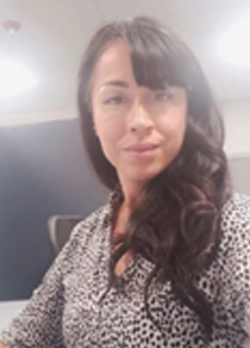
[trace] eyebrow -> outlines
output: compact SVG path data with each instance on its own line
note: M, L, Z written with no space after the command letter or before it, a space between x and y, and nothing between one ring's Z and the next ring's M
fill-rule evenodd
M122 80L112 80L105 82L102 86L102 87L105 86L116 86L126 88L130 87L128 86L130 85L126 82Z

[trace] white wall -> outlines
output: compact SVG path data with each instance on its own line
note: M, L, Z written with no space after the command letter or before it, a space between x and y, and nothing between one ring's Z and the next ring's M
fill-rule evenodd
M245 155L250 155L250 99L245 100L233 101L224 102L220 104L222 112L224 117L226 132L226 136L225 149L229 157L233 157Z
M225 123L226 137L225 149L228 155L231 172L231 175L235 191L241 192L250 195L250 100L245 100L233 101L221 103L221 107L223 114Z
M40 123L52 121L61 120L73 119L77 117L78 113L76 109L61 109L49 111L42 111L34 113L18 114L9 115L3 116L0 117L0 128L2 127L6 127L21 126L29 124Z

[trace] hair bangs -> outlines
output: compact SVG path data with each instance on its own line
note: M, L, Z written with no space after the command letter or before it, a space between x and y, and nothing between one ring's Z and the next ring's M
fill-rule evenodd
M131 51L131 58L134 76L138 85L147 87L154 90L166 88L166 86L173 86L187 88L189 84L187 74L186 64L184 64L184 53L179 49L177 40L173 37L168 37L168 41L163 35L163 33L149 31L147 28L140 28L140 30L135 30L129 33L128 34L126 39Z

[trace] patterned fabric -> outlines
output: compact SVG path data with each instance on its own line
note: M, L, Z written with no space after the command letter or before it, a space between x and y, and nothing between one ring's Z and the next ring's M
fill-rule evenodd
M209 346L204 343L200 324L197 315L190 309L181 303L172 290L171 283L160 284L155 281L151 285L149 293L149 304L151 313L163 329L164 337L147 317L144 302L144 282L153 265L139 255L131 262L119 282L117 288L112 288L103 301L98 302L107 288L110 250L110 203L100 208L85 220L77 225L73 231L70 239L45 276L41 284L35 291L27 306L2 334L1 339L9 348L39 347L44 348L66 347L71 348L92 348L96 347L115 348L119 347L144 348L148 347L191 348L226 348L249 347L246 337L250 330L250 198L240 195L234 195L223 208L222 221L223 234L216 257L209 268L197 280L199 286L211 301L215 320L212 341Z

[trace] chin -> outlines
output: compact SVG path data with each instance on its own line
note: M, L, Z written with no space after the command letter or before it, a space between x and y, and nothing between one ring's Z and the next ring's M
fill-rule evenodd
M160 172L148 173L144 173L146 172L140 173L135 174L137 175L131 176L130 177L131 179L138 182L144 182L144 183L149 181L155 177L161 172L159 171Z

